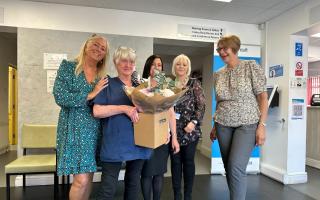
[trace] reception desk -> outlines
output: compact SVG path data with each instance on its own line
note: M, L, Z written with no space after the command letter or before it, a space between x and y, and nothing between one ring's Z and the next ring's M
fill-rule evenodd
M318 168L320 169L320 106L315 106L313 107L308 107L307 110L307 159L306 161L307 165Z

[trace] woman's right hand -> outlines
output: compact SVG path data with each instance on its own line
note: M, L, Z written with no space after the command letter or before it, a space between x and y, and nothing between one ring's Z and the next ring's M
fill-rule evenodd
M125 106L124 109L124 113L130 118L133 123L135 123L139 121L138 111L136 107L130 106Z
M178 141L176 137L172 137L172 145L173 153L175 154L179 152L180 150L180 146Z
M216 134L216 130L215 125L214 125L210 133L210 138L212 142L215 142L213 141L217 139Z
M103 77L105 78L101 78L97 84L95 86L93 90L93 91L88 94L87 100L91 100L95 98L98 93L99 95L99 92L108 86L108 77Z

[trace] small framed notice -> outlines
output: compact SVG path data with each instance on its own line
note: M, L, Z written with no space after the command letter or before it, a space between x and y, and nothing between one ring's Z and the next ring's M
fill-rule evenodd
M54 83L57 75L57 70L47 70L47 93L48 93L52 94L53 90Z
M67 54L60 54L48 53L44 53L43 60L44 58L43 68L46 69L58 69L63 59L67 59Z
M291 119L296 120L300 120L304 118L304 111L303 113L304 107L304 99L292 99L292 115Z

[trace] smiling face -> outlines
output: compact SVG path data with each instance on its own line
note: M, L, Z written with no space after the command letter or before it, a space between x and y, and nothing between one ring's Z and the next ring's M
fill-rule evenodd
M87 46L85 50L85 55L89 58L94 60L97 62L101 61L105 56L106 55L107 47L107 42L105 39L101 38L97 38L97 39L92 40L87 43Z
M116 66L116 70L117 68L118 75L125 76L131 76L134 70L135 66L135 61L134 61L129 58L120 58L117 63Z
M160 58L155 58L153 61L152 65L150 69L150 76L153 77L154 77L155 73L154 69L155 71L155 69L159 71L162 71L162 63Z
M226 47L222 45L219 45L217 49L217 51L222 60L227 64L228 64L234 60L235 59L237 59L237 54L234 53L231 47Z
M187 75L188 73L189 68L187 60L181 59L179 60L178 61L175 66L175 72L176 76L181 77L183 77Z
M231 36L226 36L221 38L218 42L217 51L219 55L225 63L229 65L239 59L237 54L240 48L241 44L241 42L238 36L234 35L229 35Z

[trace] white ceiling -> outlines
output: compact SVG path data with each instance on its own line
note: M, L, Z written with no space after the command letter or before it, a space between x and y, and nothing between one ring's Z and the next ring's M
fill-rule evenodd
M259 24L269 20L294 7L302 3L307 0L233 0L231 3L217 2L210 0L23 0L26 1L42 2L53 3L93 7L114 9L144 12L163 14L188 17L218 20L237 22L253 24Z

